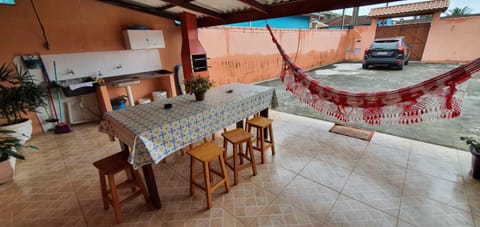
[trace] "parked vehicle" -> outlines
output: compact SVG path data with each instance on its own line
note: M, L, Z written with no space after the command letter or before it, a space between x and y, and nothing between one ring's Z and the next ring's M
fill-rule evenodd
M402 71L404 65L408 64L411 52L412 45L407 45L403 37L395 37L393 38L389 38L375 39L368 49L365 50L364 58L362 66L363 69L368 69L372 65L382 65L395 66Z

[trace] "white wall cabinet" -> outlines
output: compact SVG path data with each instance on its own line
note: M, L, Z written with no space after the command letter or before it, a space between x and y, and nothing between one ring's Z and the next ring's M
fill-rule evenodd
M160 30L124 30L123 32L125 43L127 49L147 49L164 48L165 46L163 32Z

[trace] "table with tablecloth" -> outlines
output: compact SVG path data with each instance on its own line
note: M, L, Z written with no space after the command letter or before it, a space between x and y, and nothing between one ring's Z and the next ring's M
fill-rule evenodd
M208 91L203 101L195 101L194 95L185 95L126 108L121 110L105 113L98 130L118 139L129 148L129 161L135 168L143 167L144 173L152 176L145 176L149 190L154 186L156 191L156 185L152 185L147 181L154 180L151 165L159 162L170 154L188 145L256 113L276 106L277 102L274 88L248 84L234 83L213 88ZM173 106L170 108L164 108L167 103Z

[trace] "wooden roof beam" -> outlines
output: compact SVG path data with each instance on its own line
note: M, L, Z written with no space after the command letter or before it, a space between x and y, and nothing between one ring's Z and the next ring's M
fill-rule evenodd
M238 0L241 2L248 5L254 9L265 14L268 14L270 12L270 8L254 0Z
M155 8L147 7L134 4L131 3L118 0L97 0L103 2L122 7L127 8L138 11L166 18L174 20L179 20L179 16L178 15L160 11Z
M224 20L223 15L205 8L199 6L194 4L190 3L190 1L176 0L162 0L165 2L187 9L204 14L216 20L217 21L222 21Z

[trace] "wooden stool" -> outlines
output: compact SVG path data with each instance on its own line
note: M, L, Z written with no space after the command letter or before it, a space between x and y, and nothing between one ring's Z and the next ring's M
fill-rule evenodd
M264 163L265 155L266 150L270 147L272 152L272 155L275 155L274 139L273 134L272 125L272 121L271 119L259 116L255 116L254 118L247 120L247 130L250 134L252 126L253 127L255 127L257 132L256 139L256 143L254 147L252 147L256 150L259 150L261 153L261 161L262 165ZM268 135L269 139L266 138L265 132L268 127Z
M122 220L121 215L121 206L127 202L142 194L147 202L149 197L142 180L137 170L133 169L132 165L127 162L128 154L127 152L120 152L95 162L93 164L99 171L101 190L103 201L104 209L108 209L110 204L113 206L117 223L121 223ZM128 184L132 185L132 193L122 200L120 199L116 188ZM124 170L127 176L127 180L117 185L115 179L114 175L122 171ZM108 176L109 188L107 191L106 180L107 175ZM112 195L110 198L108 194Z
M257 174L256 165L254 158L252 143L251 138L252 135L244 130L239 128L236 129L222 133L222 135L224 138L224 151L223 155L227 166L234 171L234 185L238 185L238 171L242 170L251 166L254 177ZM233 144L233 153L231 156L227 156L227 147L228 145L227 141ZM242 143L246 143L245 153L243 152ZM230 165L227 160L233 159L233 165ZM243 159L248 159L249 163L243 164ZM237 159L240 158L240 160Z
M212 205L211 192L223 184L224 184L227 193L231 190L228 182L228 178L226 172L223 156L223 148L209 142L206 142L198 146L187 152L191 157L190 187L190 195L193 196L194 192L194 185L200 188L206 192L207 202L208 208L210 209ZM216 158L218 158L221 168L221 172L211 168L208 163ZM195 175L195 159L203 163L203 172ZM210 171L223 178L211 186ZM201 185L201 184L195 181L198 177L202 177L202 174L204 177L205 185Z

